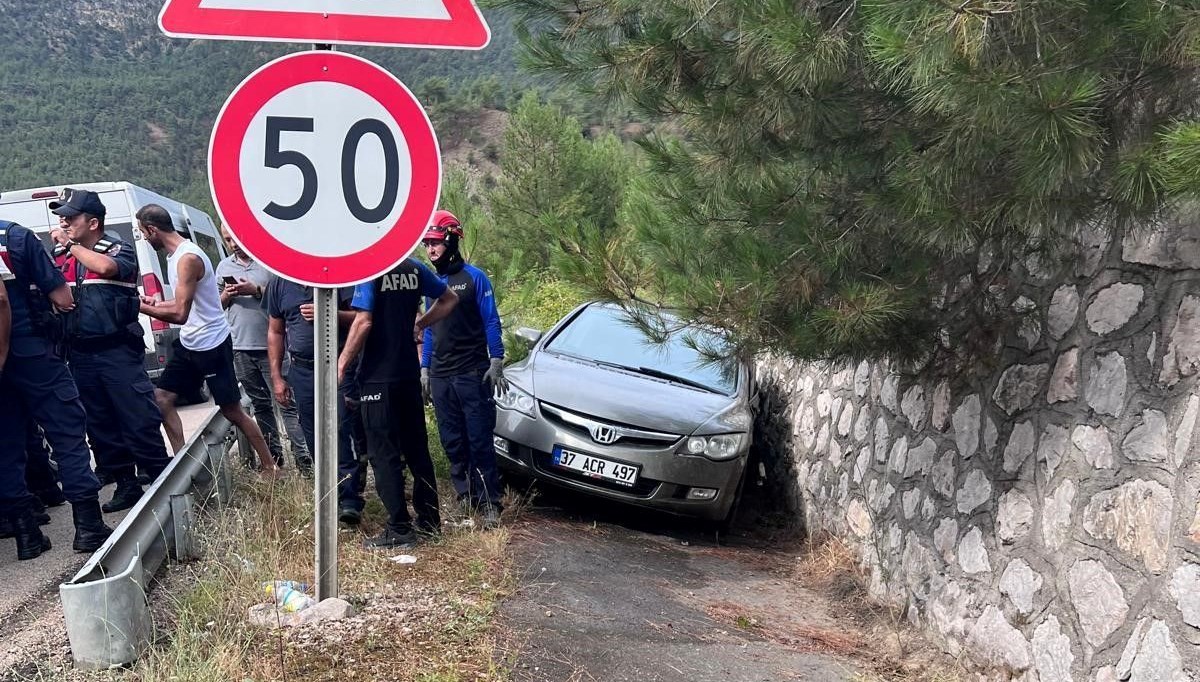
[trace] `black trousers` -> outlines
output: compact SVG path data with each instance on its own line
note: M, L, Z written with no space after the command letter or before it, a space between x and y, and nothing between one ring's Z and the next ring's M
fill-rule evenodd
M406 466L414 479L413 502L417 531L433 532L440 529L437 486L428 446L424 409L419 380L415 377L410 381L363 384L360 393L360 410L368 443L369 459L374 470L377 491L389 514L388 526L395 532L406 532L414 526L407 507L404 473Z

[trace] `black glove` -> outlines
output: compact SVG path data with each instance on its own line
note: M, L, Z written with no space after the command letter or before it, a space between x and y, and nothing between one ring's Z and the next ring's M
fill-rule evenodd
M504 396L509 391L509 381L504 377L503 358L492 358L490 361L490 366L482 379L486 382L491 382L494 391Z

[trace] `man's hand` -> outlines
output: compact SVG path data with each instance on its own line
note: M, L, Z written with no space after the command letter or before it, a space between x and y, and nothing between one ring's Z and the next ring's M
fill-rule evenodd
M505 395L509 389L509 381L504 377L503 362L503 358L491 358L489 367L482 380L486 382L490 381L493 387L493 390L501 395Z
M432 397L430 376L428 367L422 367L420 371L420 381L423 399L426 403L430 403L432 401Z
M71 241L65 230L61 227L52 227L49 234L56 243L63 246L67 246Z
M231 304L232 299L235 295L231 293L229 285L227 286L220 292L220 301L223 308L228 308Z
M281 378L272 380L274 397L277 403L282 407L286 407L292 405L292 392L290 386Z
M158 303L158 299L144 295L139 295L140 302L144 305L151 307L155 307Z
M259 290L257 285L244 279L239 279L237 284L226 284L223 293L227 293L231 296L257 296Z
M312 323L315 318L315 305L312 303L304 303L299 306L299 311L303 319L308 322Z

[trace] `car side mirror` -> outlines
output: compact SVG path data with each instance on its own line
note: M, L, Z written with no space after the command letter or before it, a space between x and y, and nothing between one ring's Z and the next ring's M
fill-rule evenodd
M526 342L531 347L537 344L537 343L543 335L543 331L527 327L520 327L515 331L515 335Z

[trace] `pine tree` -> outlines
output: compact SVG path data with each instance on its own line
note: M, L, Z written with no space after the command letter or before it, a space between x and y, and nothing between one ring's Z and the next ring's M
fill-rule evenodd
M1200 186L1200 125L1197 121L1200 3L1139 0L491 0L520 15L525 65L665 124L642 142L651 170L628 193L623 218L628 242L594 232L575 235L573 274L606 298L671 304L691 319L731 327L747 344L813 358L911 354L926 345L939 323L935 302L950 272L985 248L1003 257L1062 248L1080 226L1112 227L1150 218Z

